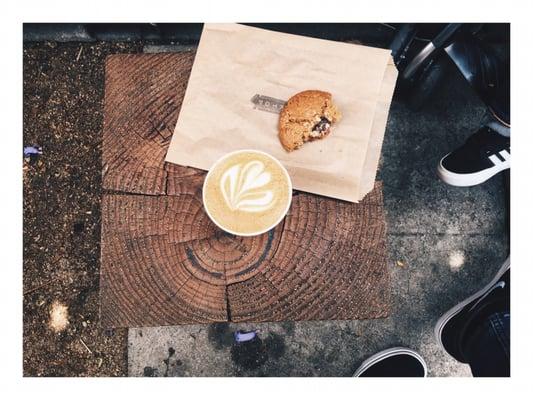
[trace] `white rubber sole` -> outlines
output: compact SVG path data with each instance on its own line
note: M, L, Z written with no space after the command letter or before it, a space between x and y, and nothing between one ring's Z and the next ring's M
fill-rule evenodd
M442 160L449 155L446 155L439 163L437 170L437 174L441 180L450 185L460 187L466 187L478 185L486 181L498 173L509 168L510 168L510 160L503 161L499 164L479 172L468 174L460 174L454 173L444 168L442 164Z
M440 317L435 326L434 330L435 338L438 343L440 347L446 351L442 342L442 331L447 322L457 314L468 304L477 298L481 297L486 292L493 286L495 285L500 278L510 267L510 256L504 262L492 280L484 287L472 295L453 307Z
M418 360L423 366L424 372L424 377L428 376L427 375L427 367L426 363L420 354L415 351L408 348L396 347L387 349L375 354L364 361L361 365L355 372L352 377L358 377L365 371L370 367L378 362L391 356L404 354L412 356Z

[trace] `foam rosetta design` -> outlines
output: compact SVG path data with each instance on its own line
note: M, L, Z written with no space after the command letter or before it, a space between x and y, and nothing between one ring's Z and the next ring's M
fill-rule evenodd
M229 208L234 211L261 212L266 210L271 207L274 201L274 192L263 187L271 181L271 174L265 170L265 165L259 161L255 160L244 164L236 164L227 169L223 174L220 181L220 187L224 198Z

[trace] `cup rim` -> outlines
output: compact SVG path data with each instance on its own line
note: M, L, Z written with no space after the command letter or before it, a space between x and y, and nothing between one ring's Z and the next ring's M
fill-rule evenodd
M241 149L224 154L213 163L206 174L202 187L202 202L203 208L212 222L221 229L226 232L237 236L248 237L260 235L269 231L275 227L285 218L292 203L292 189L293 191L292 181L288 172L281 162L278 159L267 152L255 149ZM206 204L205 197L206 190L205 189L206 183L212 171L221 163L228 158L237 154L246 153L256 153L261 154L273 160L280 168L286 176L288 184L288 188L289 200L284 211L276 221L270 227L255 232L247 233L238 233L230 229L224 227L219 224L211 214Z

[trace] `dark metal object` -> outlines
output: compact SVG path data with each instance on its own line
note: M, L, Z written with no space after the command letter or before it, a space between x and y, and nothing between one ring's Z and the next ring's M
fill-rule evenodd
M455 65L479 96L488 106L496 118L506 125L510 124L509 64L500 60L493 49L479 36L483 36L484 24L469 24L451 23L453 24L404 24L397 28L397 32L390 46L395 63L399 71L398 86L400 94L414 110L420 108L435 91L449 70L450 65ZM418 36L421 30L427 29L427 25L434 31L428 39L422 39ZM506 25L504 24L486 24L490 25ZM435 27L440 27L435 32Z
M407 55L406 55L410 48L412 42L415 38L417 31L417 24L410 23L406 23L401 25L396 34L390 46L392 56L396 65L399 69L403 69L403 65L407 59Z
M461 28L462 24L402 24L397 28L397 32L390 46L393 59L399 71L398 84L398 92L406 101L412 109L418 109L424 104L435 90L448 70L448 63L442 57L444 53L443 49L450 41L456 33ZM422 33L426 38L419 37Z
M498 59L494 51L484 43L475 37L471 36L465 36L451 43L445 50L447 54L467 81L479 96L484 103L489 107L497 119L507 125L510 125L510 81L509 64Z
M415 56L402 73L402 78L408 80L413 78L418 70L427 62L433 58L436 54L451 38L461 26L461 24L448 24L437 36L437 37L430 42Z

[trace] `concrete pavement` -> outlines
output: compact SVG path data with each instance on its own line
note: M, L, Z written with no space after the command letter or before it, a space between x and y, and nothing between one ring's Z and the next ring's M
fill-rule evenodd
M456 188L445 185L436 177L436 165L441 157L459 145L480 126L485 114L485 108L458 74L454 74L422 111L414 112L395 99L391 109L378 176L384 183L384 197L388 228L388 246L393 305L390 316L385 319L356 321L326 321L253 324L224 324L130 329L128 343L128 367L130 376L350 376L364 359L376 352L392 346L408 346L420 352L426 358L430 376L470 376L469 367L456 362L438 347L433 337L433 326L443 312L487 283L506 258L509 249L504 206L503 175L497 176L482 185L470 188ZM260 329L260 340L248 346L235 346L232 334L236 329Z

